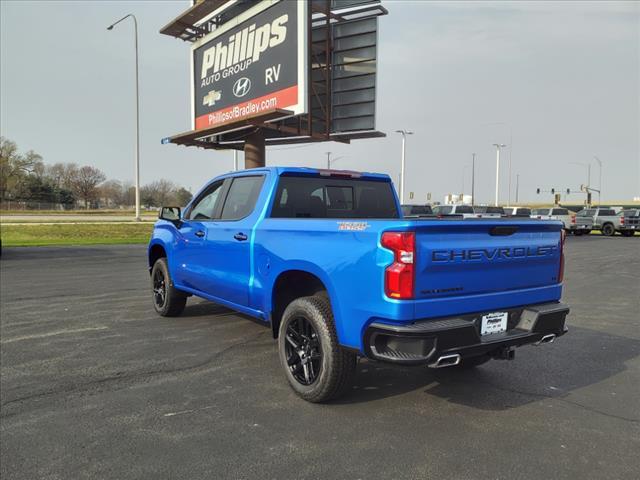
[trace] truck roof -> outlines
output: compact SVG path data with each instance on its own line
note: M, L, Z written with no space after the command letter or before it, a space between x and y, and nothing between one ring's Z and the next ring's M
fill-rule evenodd
M387 174L383 174L370 172L364 172L348 170L310 168L308 167L271 166L269 167L265 167L243 170L231 173L234 174L244 174L254 172L260 172L269 171L279 176L285 174L289 174L316 175L328 172L332 174L340 175L356 175L360 178L367 179L386 180L390 180L390 178Z

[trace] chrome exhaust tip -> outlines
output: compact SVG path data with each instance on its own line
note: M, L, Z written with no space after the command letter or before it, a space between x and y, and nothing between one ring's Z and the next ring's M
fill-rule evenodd
M449 354L451 355L446 355L439 357L436 361L429 364L428 365L429 368L441 368L453 366L457 365L461 363L461 358L460 354Z
M547 334L542 337L539 341L533 345L538 346L543 344L552 343L555 341L556 335L554 334Z

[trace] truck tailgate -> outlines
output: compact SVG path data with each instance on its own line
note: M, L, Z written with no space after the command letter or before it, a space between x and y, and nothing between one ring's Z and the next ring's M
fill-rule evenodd
M581 226L586 226L591 227L593 223L593 222L592 218L588 217L575 216L576 224L576 225Z
M427 299L443 299L447 297L462 297L532 288L558 284L561 250L561 235L562 223L557 221L523 220L487 220L477 220L416 224L415 293L416 300Z

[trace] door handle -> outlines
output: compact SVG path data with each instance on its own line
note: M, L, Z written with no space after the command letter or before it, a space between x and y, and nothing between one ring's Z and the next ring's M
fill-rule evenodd
M196 231L195 234L196 236L201 238L205 236L205 232L201 230L200 231Z
M247 240L248 236L241 232L240 232L234 235L234 239L238 240L239 241L243 241Z

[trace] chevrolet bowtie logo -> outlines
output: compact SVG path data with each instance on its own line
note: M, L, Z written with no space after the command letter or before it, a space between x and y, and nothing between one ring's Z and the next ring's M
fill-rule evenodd
M220 100L221 98L221 91L211 90L203 99L203 105L210 106L211 106L215 105L216 101Z

